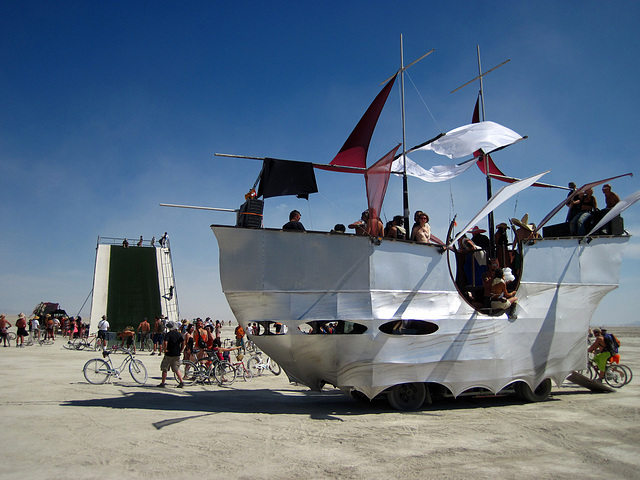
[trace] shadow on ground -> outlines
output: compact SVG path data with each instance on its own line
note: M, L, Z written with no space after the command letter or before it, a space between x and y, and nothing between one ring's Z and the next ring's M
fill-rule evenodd
M321 392L307 391L293 388L273 390L268 389L240 390L229 388L210 390L178 390L172 387L165 389L139 386L120 390L120 395L112 397L81 400L70 400L62 403L61 406L84 407L102 407L118 409L134 409L189 412L208 415L219 413L245 413L278 415L283 414L294 414L308 416L314 419L342 421L339 417L386 413L391 414L401 413L392 409L384 399L376 399L372 402L355 400L334 389ZM495 408L522 405L521 401L510 395L447 398L425 405L416 412L401 412L406 415L439 415L445 411L458 409ZM561 401L560 397L575 392L557 392L547 401ZM582 390L574 393L590 393Z

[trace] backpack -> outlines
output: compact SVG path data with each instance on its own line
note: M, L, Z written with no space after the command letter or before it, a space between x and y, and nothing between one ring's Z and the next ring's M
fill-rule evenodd
M604 334L604 339L606 347L606 351L610 352L613 355L618 353L618 346L619 346L611 334L606 334L605 336Z

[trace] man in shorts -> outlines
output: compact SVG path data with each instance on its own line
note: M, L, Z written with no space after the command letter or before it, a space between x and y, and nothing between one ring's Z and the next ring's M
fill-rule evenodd
M611 354L607 349L605 341L600 329L593 329L593 333L595 336L595 340L593 344L588 348L588 353L594 353L593 361L597 366L599 370L598 377L598 381L602 381L605 372L606 366L607 361L611 355Z
M153 335L153 340L154 346L151 355L155 355L157 348L159 356L163 350L164 334L165 328L165 323L162 317L156 317L155 320Z
M151 327L146 317L145 317L142 322L138 325L137 331L139 335L139 339L140 343L141 351L144 351L144 345L147 338L150 332Z
M107 333L110 326L106 316L107 315L103 315L98 325L98 338L103 350L105 350L107 346Z
M174 322L170 321L166 324L170 331L164 336L163 349L165 354L161 363L162 379L158 387L164 388L166 385L166 381L168 370L170 369L175 373L179 383L176 388L183 388L184 384L180 371L180 358L184 345L184 340L181 334L179 333L177 325Z

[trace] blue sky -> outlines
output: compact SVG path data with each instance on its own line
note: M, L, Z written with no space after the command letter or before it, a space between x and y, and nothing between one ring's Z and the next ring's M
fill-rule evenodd
M451 95L450 91L477 76L476 44L480 46L484 71L509 58L511 62L485 77L486 117L530 138L493 157L507 174L523 177L551 169L542 181L563 185L572 180L579 184L637 170L639 97L637 93L640 3L634 2L393 2L84 2L19 2L3 2L0 8L0 220L0 312L29 312L39 301L55 301L76 315L92 287L96 238L170 235L181 317L233 318L220 290L216 241L208 225L234 223L233 214L161 208L159 202L237 208L259 173L259 161L214 158L215 152L272 157L326 163L333 158L371 101L400 64L400 37L403 33L406 65L434 47L435 53L410 69L406 78L407 142L409 147L470 121L478 87L475 83ZM284 197L266 200L265 226L280 227L293 207L301 210L306 229L324 230L356 220L366 205L362 176L317 172L320 192L306 201ZM484 178L476 168L455 180L437 185L410 180L410 208L428 211L434 233L442 238L454 212L460 222L473 216L484 196ZM640 244L635 236L627 247L619 289L606 296L592 323L637 323ZM496 211L497 222L527 214L536 223L566 195L561 191L529 189ZM369 151L370 164L401 141L399 86L395 86L380 120ZM400 180L391 180L383 213L389 218L401 212ZM638 175L614 181L613 190L623 197L640 189ZM640 210L632 206L624 215L626 229L640 235ZM450 162L424 151L410 157L425 167ZM89 301L80 314L89 315Z

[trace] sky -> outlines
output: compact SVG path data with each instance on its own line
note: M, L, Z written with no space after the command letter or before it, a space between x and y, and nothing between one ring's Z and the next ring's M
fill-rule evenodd
M222 153L327 163L334 157L387 78L399 70L402 34L405 66L433 48L435 52L406 71L405 90L407 148L469 122L479 88L477 81L454 94L450 92L478 75L477 45L484 72L510 58L510 62L484 77L486 117L529 138L492 156L505 173L522 178L551 169L541 181L564 186L571 180L579 184L630 172L636 175L612 181L613 190L622 198L640 189L637 164L640 65L638 60L640 3L631 1L445 2L403 1L250 2L86 1L2 1L0 19L0 313L30 313L40 301L57 302L71 314L89 317L97 237L159 238L166 230L170 236L180 317L233 318L220 287L217 244L210 224L235 224L233 213L159 207L160 202L237 209L259 174L261 161L215 157ZM363 176L316 171L319 191L307 201L288 196L266 199L264 226L279 228L296 207L307 230L329 231L334 224L354 222L367 206ZM484 176L475 167L452 181L435 184L409 179L410 209L428 211L433 234L443 238L454 214L462 225L478 211L486 196ZM607 295L594 315L592 325L639 324L640 297L635 287L640 279L640 209L633 206L623 214L626 229L634 236L625 249L619 289ZM496 210L496 223L527 214L535 224L566 196L566 191L530 188ZM402 141L399 81L390 95L369 148L369 165ZM394 177L390 182L382 214L387 219L402 213L401 181ZM419 152L409 157L425 168L453 162L430 152ZM603 205L601 189L596 188L596 199ZM551 223L564 220L564 210Z

